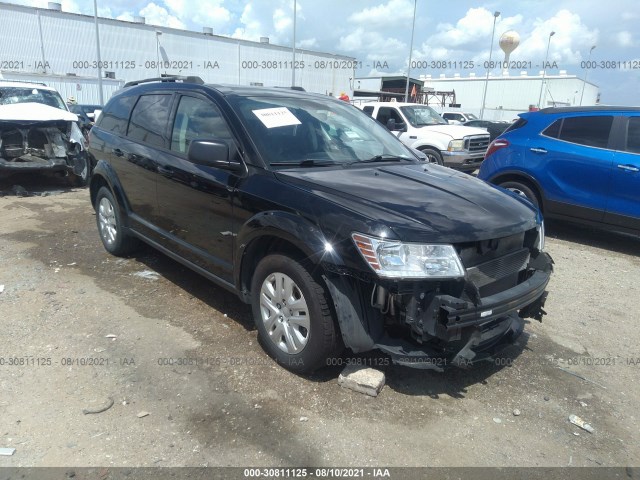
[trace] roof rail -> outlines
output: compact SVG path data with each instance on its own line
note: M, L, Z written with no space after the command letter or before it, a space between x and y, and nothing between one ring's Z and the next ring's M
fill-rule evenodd
M172 82L191 83L201 85L205 83L200 77L196 76L162 76L158 77L132 81L125 83L124 87L128 87L146 83L161 82Z
M7 82L26 83L39 85L46 86L48 85L44 84L46 83L33 81L23 80L1 79L0 79L0 82Z
M306 91L303 87L299 86L289 86L291 87L283 86L277 86L274 88L279 88L288 89L296 91L299 91L306 92Z

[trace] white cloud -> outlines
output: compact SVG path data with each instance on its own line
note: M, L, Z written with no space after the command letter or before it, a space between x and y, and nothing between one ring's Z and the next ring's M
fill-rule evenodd
M239 25L232 34L231 37L257 41L261 36L268 36L272 44L291 45L293 30L293 0L276 0L269 2L252 2L246 4L239 19ZM300 25L305 19L303 11L298 1L297 10L297 36L303 33L309 38L308 43L315 38ZM317 41L312 44L317 45Z
M315 37L313 38L305 39L298 42L297 41L296 47L298 48L307 49L311 49L318 46L318 42L316 38Z
M262 23L255 15L253 7L251 3L248 3L244 8L240 18L240 22L243 26L236 29L231 37L258 41L260 36L264 36Z
M412 21L414 7L413 2L406 0L389 0L386 4L382 4L359 11L352 14L348 17L348 21L371 27L388 26L400 23L404 24L408 21Z
M288 29L292 29L292 25L293 21L292 16L290 16L281 8L277 8L273 13L272 17L273 19L273 25L276 31L276 32L280 33Z
M549 60L558 62L560 69L569 64L577 64L583 57L581 51L597 43L599 33L597 29L592 30L582 23L580 16L567 10L560 10L552 17L546 20L537 19L531 32L525 36L521 35L521 46L511 55L515 59L529 60L542 63L546 53L547 45L549 45ZM549 44L549 36L552 31L555 32Z
M218 30L226 28L231 20L231 12L223 6L224 0L208 0L205 5L201 2L185 0L163 0L169 12L184 22L192 23L198 26L208 26Z
M368 60L389 61L396 58L399 52L407 52L407 45L403 42L395 38L385 36L374 30L370 30L364 27L358 27L349 34L340 38L338 45L338 49L347 52L361 52Z
M132 22L134 19L134 17L132 13L128 12L123 12L123 13L117 16L116 18L117 20L128 21Z
M146 23L154 25L163 26L173 28L182 29L186 28L185 24L177 17L172 15L163 7L162 7L152 2L140 10L140 15L145 17Z
M616 35L616 39L618 43L621 47L628 47L633 45L633 38L631 33L627 31L621 31Z

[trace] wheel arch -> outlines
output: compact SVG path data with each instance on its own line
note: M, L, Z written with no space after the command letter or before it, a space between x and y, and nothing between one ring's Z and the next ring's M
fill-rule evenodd
M340 266L343 262L338 254L332 249L327 249L328 241L317 226L297 215L285 212L270 211L259 213L243 225L237 236L237 248L234 277L236 287L241 299L246 303L250 303L250 288L255 268L261 259L272 253L282 253L300 262L312 265L314 271L324 260Z
M124 191L113 168L105 160L99 160L96 164L95 168L92 173L89 185L90 197L91 204L95 207L95 203L98 191L104 186L108 187L114 196L118 204L118 207L126 222L127 214L129 207Z
M540 207L543 212L546 210L546 199L544 195L544 191L537 180L533 176L521 171L505 171L497 174L487 180L490 183L497 185L511 181L523 183L529 187L537 197Z

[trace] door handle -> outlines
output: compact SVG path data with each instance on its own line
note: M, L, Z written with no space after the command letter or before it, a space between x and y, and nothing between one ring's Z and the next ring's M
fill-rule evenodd
M639 168L632 165L622 165L620 164L616 166L619 167L617 168L630 172L639 172L640 170Z
M546 154L547 152L547 150L543 148L537 148L533 147L529 149L531 150L530 151L537 153Z
M168 176L172 176L174 172L173 170L174 169L169 166L165 167L159 166L157 166L157 170L160 174Z
M120 157L124 156L124 152L120 149L118 148L114 148L113 150L112 148L112 153L117 156Z

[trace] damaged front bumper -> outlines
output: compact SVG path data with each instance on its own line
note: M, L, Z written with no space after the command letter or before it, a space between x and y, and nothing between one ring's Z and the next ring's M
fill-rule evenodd
M441 370L450 365L463 366L485 360L516 341L523 331L525 318L543 319L547 287L553 267L551 256L543 252L538 252L530 258L525 270L519 271L517 285L482 297L477 287L468 276L459 284L453 286L438 282L386 283L366 282L342 276L327 276L327 284L332 295L345 344L355 352L378 349L389 355L394 363L416 368Z
M53 172L72 173L81 176L87 167L87 160L83 135L76 123L68 121L13 121L1 120L0 125L0 174L8 175L23 172Z

